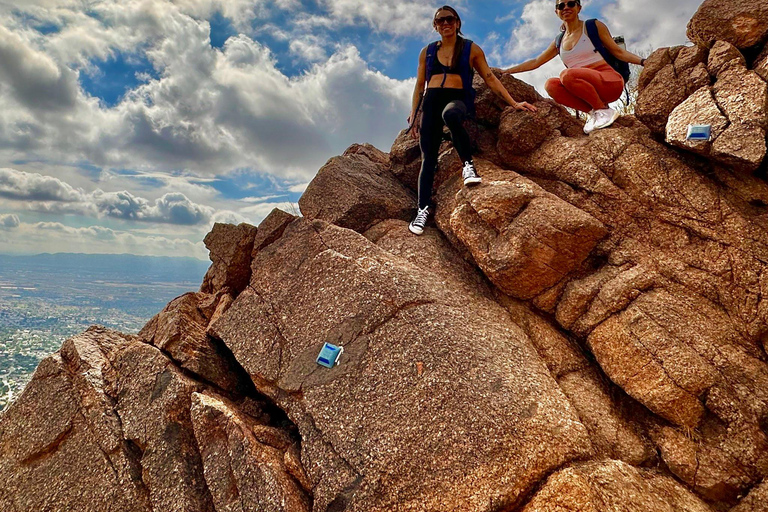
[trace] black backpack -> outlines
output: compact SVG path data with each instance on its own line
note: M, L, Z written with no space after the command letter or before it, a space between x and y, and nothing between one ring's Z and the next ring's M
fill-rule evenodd
M612 53L606 49L601 40L598 33L598 29L596 23L596 19L590 19L585 21L585 26L588 37L595 48L595 51L599 53L608 64L622 76L626 85L630 77L630 71L629 64L616 58ZM555 40L556 47L559 55L564 32L562 30Z

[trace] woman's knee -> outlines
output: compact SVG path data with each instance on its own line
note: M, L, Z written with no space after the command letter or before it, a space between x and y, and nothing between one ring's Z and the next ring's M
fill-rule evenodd
M466 117L466 109L463 105L453 104L449 104L442 113L442 117L444 121L449 127L453 125L461 124Z
M556 94L562 86L562 81L558 78L554 77L548 79L545 83L545 89L548 94L552 97L553 93Z
M569 68L564 70L560 73L560 81L563 85L567 87L571 83L580 78L578 70Z

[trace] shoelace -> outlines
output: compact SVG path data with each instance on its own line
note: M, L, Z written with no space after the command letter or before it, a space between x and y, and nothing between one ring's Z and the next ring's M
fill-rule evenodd
M476 174L473 164L469 162L466 162L463 168L463 178L472 177L474 177Z
M413 222L414 225L425 226L428 215L428 207L426 207L422 209L418 209L417 215L416 216Z

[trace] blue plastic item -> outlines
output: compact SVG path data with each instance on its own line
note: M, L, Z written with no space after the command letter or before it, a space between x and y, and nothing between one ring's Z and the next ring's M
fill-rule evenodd
M702 141L706 141L710 140L711 132L711 125L688 125L687 140Z
M336 364L340 356L343 352L343 348L326 342L317 357L316 363L327 368L333 368Z

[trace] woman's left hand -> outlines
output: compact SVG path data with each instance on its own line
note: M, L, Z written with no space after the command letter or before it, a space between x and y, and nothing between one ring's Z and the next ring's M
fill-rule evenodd
M513 108L517 110L525 110L533 112L537 112L537 107L528 103L529 102L519 102L515 104Z

